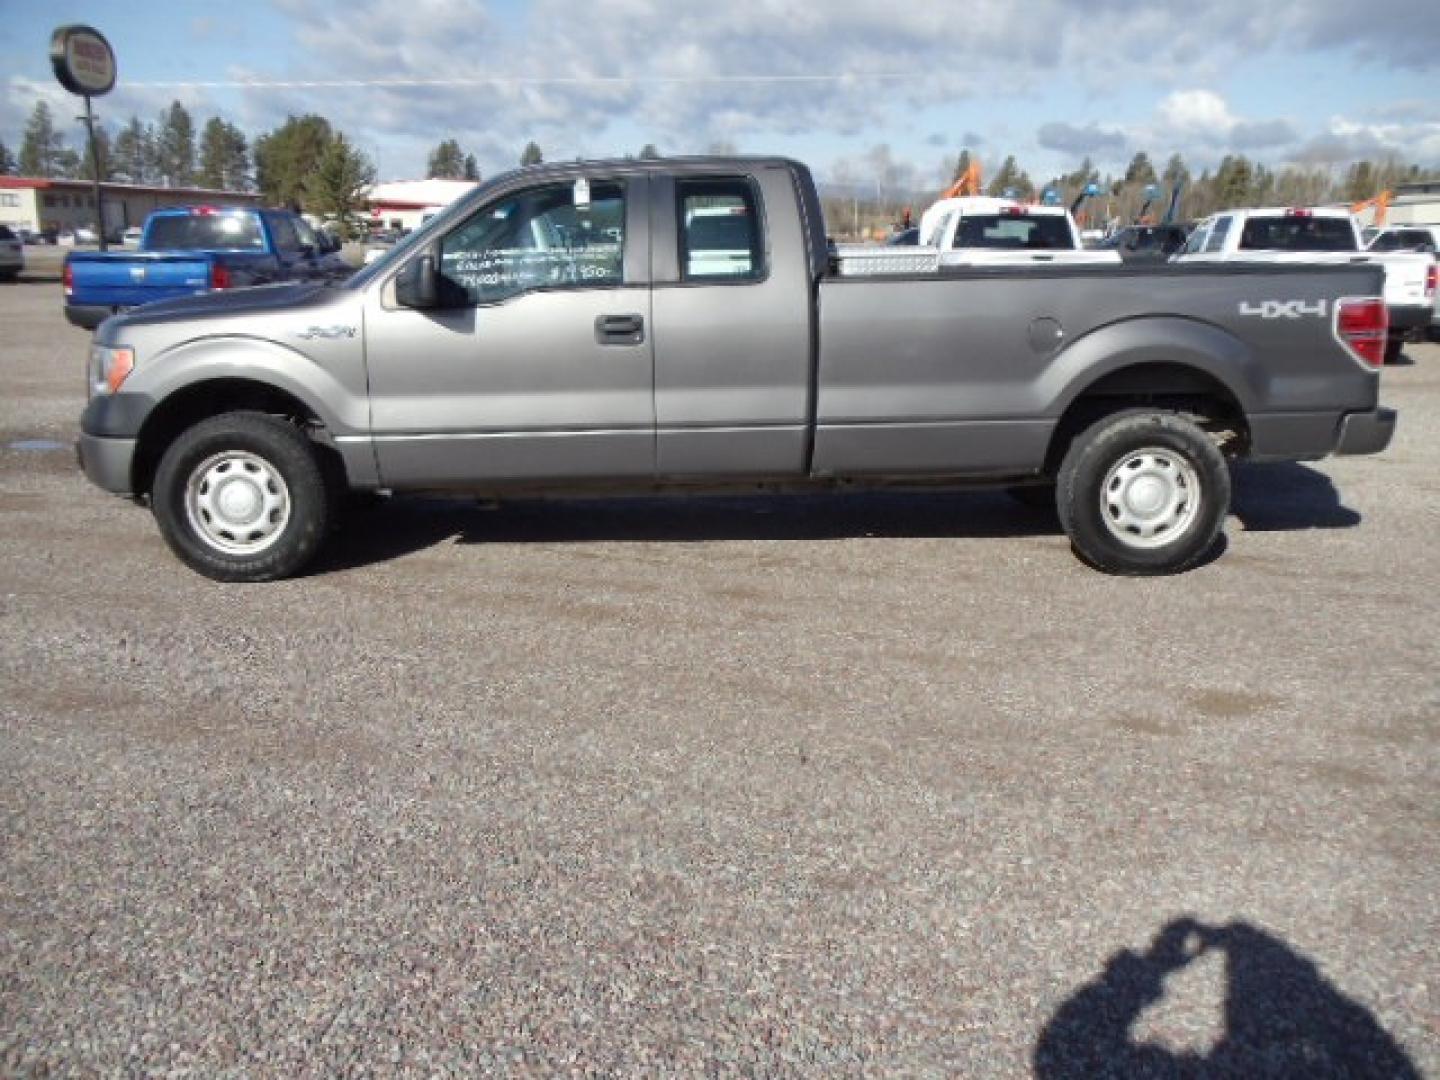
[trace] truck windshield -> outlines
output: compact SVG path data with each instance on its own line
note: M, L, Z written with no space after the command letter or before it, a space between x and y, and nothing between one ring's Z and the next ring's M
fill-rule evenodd
M265 247L257 216L252 213L237 214L192 214L157 217L149 225L145 246L150 250L206 250L263 251Z
M1287 216L1281 217L1251 217L1245 223L1239 245L1240 250L1303 251L1357 251L1355 232L1349 219L1340 217Z
M1019 249L1032 250L1072 250L1075 245L1066 218L1058 215L1030 216L986 215L966 215L961 220L955 234L953 248Z

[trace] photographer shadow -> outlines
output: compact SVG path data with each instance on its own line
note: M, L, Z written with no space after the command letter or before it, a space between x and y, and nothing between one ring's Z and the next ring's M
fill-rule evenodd
M1158 1078L1272 1078L1276 1080L1421 1080L1418 1068L1365 1007L1345 996L1321 974L1315 964L1274 936L1243 922L1214 928L1185 917L1167 924L1144 955L1125 950L1110 958L1101 976L1064 1002L1041 1032L1034 1054L1035 1075L1043 1080ZM1164 980L1210 950L1223 952L1226 971L1223 1037L1206 1053L1179 1052L1133 1041L1132 1028L1144 1010L1164 997Z

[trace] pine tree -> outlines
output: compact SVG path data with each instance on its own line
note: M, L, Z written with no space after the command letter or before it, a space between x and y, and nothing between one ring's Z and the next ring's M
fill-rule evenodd
M1187 184L1190 179L1190 173L1180 153L1174 153L1168 160L1161 178L1166 187L1172 189L1176 186Z
M1354 203L1374 197L1380 189L1377 180L1375 168L1369 160L1362 160L1351 166L1346 177L1343 198Z
M339 222L343 235L352 236L358 231L353 216L364 204L364 190L375 182L375 168L367 157L355 148L343 134L337 132L326 145L312 174L307 177L303 187L306 208L317 213L334 216Z
M989 195L997 197L1003 196L1007 190L1014 192L1010 197L1023 198L1029 194L1030 183L1028 178L1019 168L1014 155L1008 155L993 178L987 189Z
M73 152L68 152L65 146L65 137L56 130L49 106L43 100L37 102L24 131L19 159L19 168L22 175L38 177L56 177L65 175L74 158Z
M243 190L247 184L249 160L245 137L238 127L217 117L211 117L202 132L199 170L196 183L205 188L231 190Z
M640 160L654 160L659 159L661 155L656 147L653 143L646 143L639 153Z
M1147 153L1139 151L1133 157L1124 175L1124 182L1128 184L1151 184L1157 181L1156 173Z
M520 166L526 166L540 164L544 161L541 149L537 143L530 141L524 149L520 158Z
M141 184L148 183L150 178L146 168L145 135L144 127L138 117L132 116L116 137L112 155L112 168L116 177L132 183Z
M8 147L3 141L0 141L0 175L11 175L15 173L17 164Z
M66 174L73 178L89 180L94 178L97 164L101 182L108 182L115 179L113 160L112 142L108 129L98 123L94 130L94 148L88 146L84 155L78 155L67 151L73 159Z
M159 119L156 152L159 177L169 186L180 187L192 186L195 182L195 143L193 122L188 112L179 101L175 100L161 115Z
M962 148L952 175L952 182L960 180L968 171L971 165L971 154L969 148Z
M464 177L465 161L463 151L456 140L450 139L439 143L430 154L428 159L427 176L431 178L446 179L460 179Z
M305 195L306 180L314 173L334 136L329 122L320 116L309 114L299 118L291 116L277 129L255 140L253 151L257 185L268 203L300 209Z
M473 154L467 154L465 158L463 179L474 182L478 182L481 178L477 163Z

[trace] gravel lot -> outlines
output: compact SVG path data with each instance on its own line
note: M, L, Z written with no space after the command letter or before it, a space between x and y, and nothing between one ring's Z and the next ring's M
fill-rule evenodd
M143 511L89 487L72 463L87 335L64 324L54 282L0 288L0 538L0 1072L6 1075L733 1074L1167 1075L1440 1076L1440 675L1440 346L1418 346L1384 375L1384 400L1402 410L1397 443L1381 457L1241 469L1225 554L1179 579L1113 580L1081 567L1050 521L995 494L517 505L403 501L360 517L309 578L267 586L217 586L180 567Z

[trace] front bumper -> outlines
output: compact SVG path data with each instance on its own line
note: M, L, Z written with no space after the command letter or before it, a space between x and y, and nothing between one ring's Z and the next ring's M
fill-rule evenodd
M111 438L82 433L76 443L77 456L82 469L88 479L103 490L116 494L127 495L132 493L132 467L137 440L132 438Z
M1340 421L1339 434L1335 451L1336 455L1354 455L1379 453L1386 449L1393 438L1398 415L1396 410L1382 407L1371 411L1345 414Z

